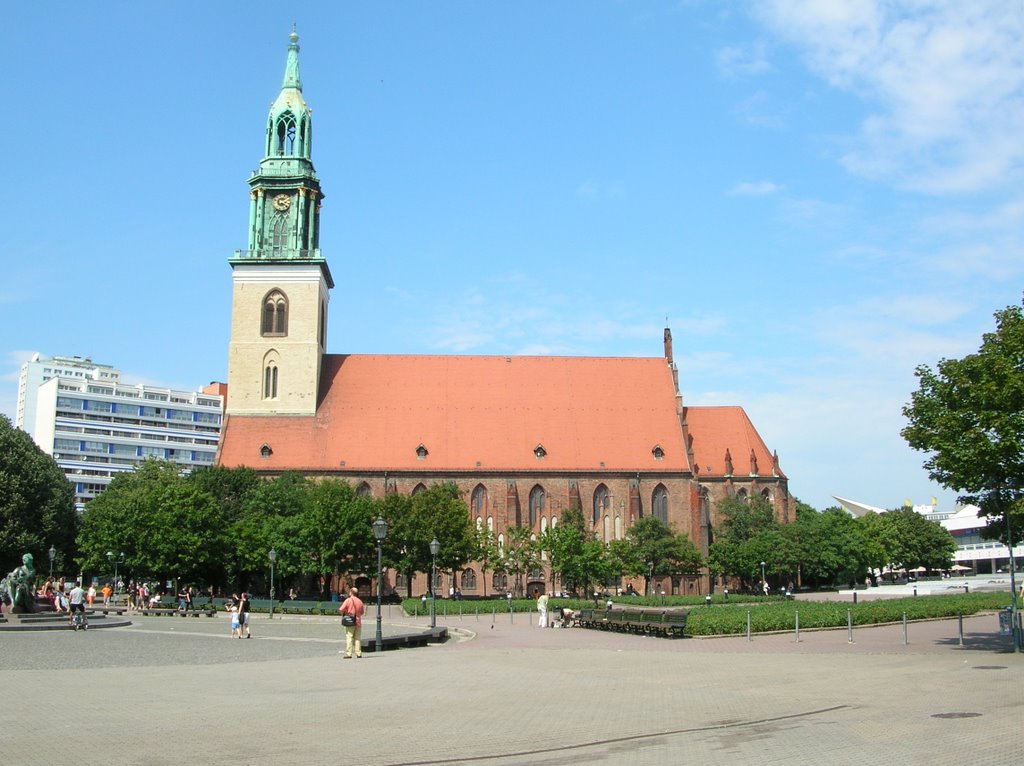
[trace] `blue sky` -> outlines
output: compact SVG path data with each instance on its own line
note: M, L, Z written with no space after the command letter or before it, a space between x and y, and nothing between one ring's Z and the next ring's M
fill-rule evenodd
M938 498L949 508L956 494L936 487L899 435L917 366L975 351L996 310L1021 301L1024 131L1024 9L1007 2L528 2L316 3L286 12L271 3L14 4L5 10L8 105L0 246L0 411L14 417L19 364L33 353L88 356L123 369L126 380L189 389L226 377L231 253L247 244L248 176L261 159L265 116L283 75L288 32L298 24L304 94L314 110L314 160L325 191L321 244L335 278L328 341L331 353L434 353L660 356L664 323L672 327L685 404L742 404L804 501L823 509L835 494L886 507Z

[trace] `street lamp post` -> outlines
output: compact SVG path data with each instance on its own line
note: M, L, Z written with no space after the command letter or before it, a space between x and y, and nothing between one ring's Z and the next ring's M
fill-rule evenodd
M372 526L373 533L377 547L377 585L376 618L375 652L383 652L382 619L381 611L382 607L383 587L382 556L382 545L387 536L388 526L385 520L379 516Z
M274 567L277 556L276 550L272 547L268 553L268 558L270 562L270 594L269 619L273 618L275 594L274 579Z
M52 581L53 570L53 566L55 558L57 552L54 546L52 544L48 551L50 567L49 570L49 577Z
M113 586L116 593L118 589L118 576L117 572L119 563L123 563L125 559L125 554L121 551L116 557L113 552L109 551L106 554L107 562L112 564L114 568L114 579Z
M766 562L762 561L760 563L762 578L762 592L766 593L765 589L766 581L766 574L765 570L766 566Z
M1013 550L1013 546L1012 529L1009 509L1005 511L1007 530L1007 543L1009 558L1010 584L1011 594L1011 609L1010 613L1011 625L1011 635L1013 643L1013 650L1016 654L1021 651L1021 636L1018 628L1017 593L1016 589L1015 562Z
M429 547L432 557L432 573L430 587L431 598L430 623L431 628L436 628L436 594L435 590L436 584L436 559L441 546L436 537L429 543Z

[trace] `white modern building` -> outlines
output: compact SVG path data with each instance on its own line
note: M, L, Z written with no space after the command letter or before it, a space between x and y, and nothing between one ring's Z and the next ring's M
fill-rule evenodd
M201 391L187 392L152 386L119 384L120 373L109 366L91 364L89 369L62 368L62 372L73 371L82 375L67 376L60 374L32 387L32 373L21 375L27 381L24 395L19 391L19 415L25 412L26 430L44 452L51 454L74 486L76 507L81 510L87 502L102 492L117 473L130 471L147 458L165 459L180 464L183 470L214 464L220 438L225 394L224 384L212 383ZM27 423L27 415L34 412L33 422Z
M120 371L108 365L94 363L90 358L74 356L69 357L59 356L44 358L36 352L29 361L22 364L20 372L15 426L32 435L35 426L36 410L36 391L41 384L56 377L112 383L117 383L120 379Z

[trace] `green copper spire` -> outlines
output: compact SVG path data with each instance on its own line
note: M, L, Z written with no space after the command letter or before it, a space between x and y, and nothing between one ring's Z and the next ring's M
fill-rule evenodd
M312 139L312 113L303 96L299 70L299 54L298 35L294 29L290 34L284 78L280 92L271 106L266 125L264 155L259 168L250 178L250 218L247 250L237 250L231 263L263 261L318 264L322 269L329 286L334 287L327 265L319 250L319 220L320 206L324 196L311 159Z
M311 112L303 97L300 77L298 56L299 52L298 36L294 29L290 35L284 79L280 93L272 105L269 113L266 152L266 157L294 157L310 160L312 137Z
M293 29L289 37L290 41L284 78L281 90L288 89L302 90L301 80L299 72L299 53L298 36L293 24Z

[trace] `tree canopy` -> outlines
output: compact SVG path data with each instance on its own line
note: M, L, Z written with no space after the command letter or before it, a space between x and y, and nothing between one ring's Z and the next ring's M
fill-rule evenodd
M927 454L924 464L931 478L960 494L961 501L975 503L990 520L988 536L1005 538L1005 519L1010 514L1018 531L1024 521L1024 344L1024 311L1017 305L995 313L996 331L984 334L979 350L960 359L942 359L934 371L926 365L919 366L915 373L919 380L919 387L903 410L909 424L900 432L910 446Z
M76 555L76 539L78 520L74 505L73 487L51 457L43 452L26 432L15 428L7 417L0 415L0 578L19 564L24 553L32 553L38 572L45 572L49 561L47 552L52 545L56 549L58 569Z

